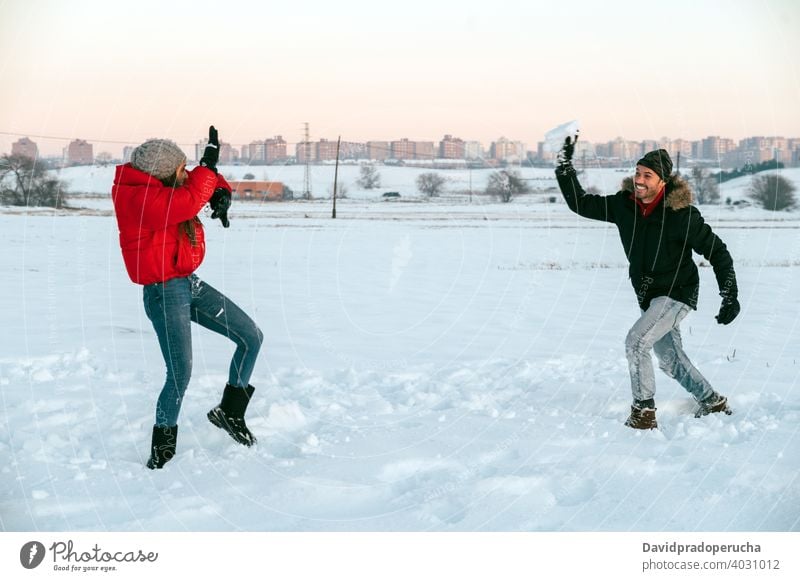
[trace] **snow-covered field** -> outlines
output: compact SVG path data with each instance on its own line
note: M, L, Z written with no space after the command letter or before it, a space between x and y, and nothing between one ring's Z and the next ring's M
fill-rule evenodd
M380 201L384 191L398 191L403 199L419 199L421 195L416 188L415 181L420 174L431 172L439 174L446 179L445 192L484 192L490 175L496 170L488 169L440 169L388 166L375 166L380 178L380 186L372 190L363 190L358 185L359 165L340 165L339 170L339 186L345 188L347 197L367 201ZM271 180L286 183L298 196L303 192L305 166L295 165L282 166L224 166L219 170L230 180L240 180L247 174L253 175L256 180ZM107 195L114 177L115 166L82 166L62 169L58 176L67 183L71 192ZM602 192L612 193L616 191L623 178L633 172L625 169L598 169L588 168L580 179L585 187L595 186ZM512 168L525 178L532 189L541 193L552 193L559 197L552 168ZM334 165L317 165L310 168L312 197L329 199L333 190ZM721 200L729 198L733 201L745 198L750 177L743 177L723 183L721 187ZM800 183L800 167L781 170L784 176L796 183Z
M85 200L94 212L4 211L0 216L4 305L0 391L0 530L216 531L462 530L547 531L800 531L800 327L800 214L705 206L704 215L728 245L736 261L743 311L735 323L725 328L714 321L719 304L712 270L701 267L701 305L683 324L684 345L696 364L736 408L734 416L693 418L691 399L676 383L658 374L659 432L641 433L623 427L631 395L622 341L638 312L615 229L573 216L562 203L549 204L530 198L502 204L444 198L436 202L378 202L357 194L339 204L339 219L329 220L329 201L236 205L228 231L206 217L208 253L198 275L233 298L258 321L267 339L252 382L258 390L247 415L259 446L245 450L207 422L205 414L219 399L232 349L228 342L201 329L195 333L194 373L182 412L177 456L160 472L145 469L155 401L163 381L163 364L155 336L141 305L141 291L125 274L108 199ZM98 169L70 179L76 191L108 191L111 173ZM586 178L612 192L624 174L605 169ZM413 188L413 179L396 177L392 167L381 190ZM747 186L730 182L729 193Z

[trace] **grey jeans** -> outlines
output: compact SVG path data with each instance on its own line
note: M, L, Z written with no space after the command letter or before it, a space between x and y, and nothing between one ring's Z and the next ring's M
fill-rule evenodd
M708 382L689 360L682 347L679 324L691 310L690 306L663 295L652 300L649 307L631 328L626 338L626 354L630 370L632 392L634 400L647 400L655 397L655 376L650 351L654 351L658 359L660 368L670 377L674 379L698 401L705 399L713 394L714 390Z

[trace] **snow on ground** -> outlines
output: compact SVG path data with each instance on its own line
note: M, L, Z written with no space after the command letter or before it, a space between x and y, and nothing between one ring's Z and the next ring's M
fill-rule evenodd
M339 219L329 220L328 201L237 205L227 231L206 217L208 253L198 275L233 298L256 319L267 337L252 383L258 388L247 418L260 443L252 450L237 445L204 418L221 393L232 348L226 340L196 329L194 372L182 413L177 456L161 472L144 469L156 399L164 377L156 338L141 305L141 291L125 274L108 201L97 201L97 212L0 213L4 307L0 385L0 530L218 531L349 530L659 531L800 530L800 391L797 346L800 342L800 215L707 207L704 214L728 245L737 263L743 314L726 328L713 321L719 305L712 269L701 268L701 305L683 324L683 341L692 359L737 410L733 416L693 418L690 397L658 371L659 432L639 433L623 427L631 395L622 341L638 313L615 229L571 215L564 205L517 200L511 204L421 203L373 203L355 199L341 201Z

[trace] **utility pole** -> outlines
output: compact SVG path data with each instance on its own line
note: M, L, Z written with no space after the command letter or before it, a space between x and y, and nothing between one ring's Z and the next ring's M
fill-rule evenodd
M310 137L309 124L307 121L304 125L304 137L303 148L305 160L304 182L303 191L303 199L311 199L311 186L310 163Z
M336 203L338 183L338 176L339 154L340 148L341 136L339 136L337 140L336 158L334 183L333 190L333 200L332 219L336 219Z

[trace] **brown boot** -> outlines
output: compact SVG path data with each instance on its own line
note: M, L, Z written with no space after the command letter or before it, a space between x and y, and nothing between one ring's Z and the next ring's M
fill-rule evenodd
M646 430L657 429L656 408L640 408L632 404L630 415L624 424L627 426L636 429Z
M699 407L694 416L697 418L714 413L723 413L727 415L732 415L733 411L728 405L726 397L716 393L715 392L712 396L698 403Z

